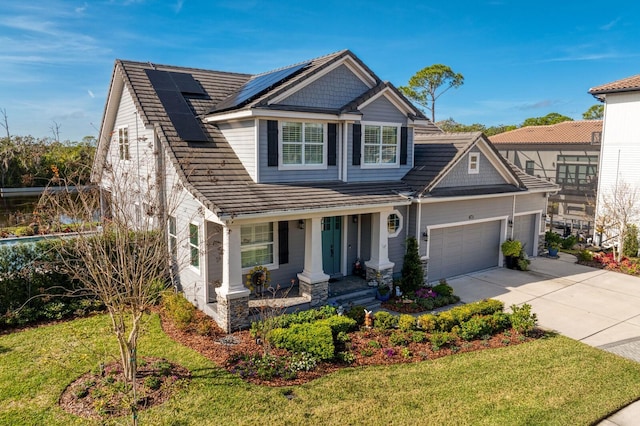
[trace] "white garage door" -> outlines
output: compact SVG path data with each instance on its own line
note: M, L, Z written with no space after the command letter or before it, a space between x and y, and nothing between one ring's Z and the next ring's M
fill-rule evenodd
M513 228L513 239L522 242L526 252L529 256L533 256L536 250L535 244L535 234L536 230L535 226L536 222L536 214L532 214L528 215L515 216Z
M432 229L429 238L428 282L434 282L443 278L447 278L492 267L497 266L500 254L500 241L501 221L492 221L452 227Z

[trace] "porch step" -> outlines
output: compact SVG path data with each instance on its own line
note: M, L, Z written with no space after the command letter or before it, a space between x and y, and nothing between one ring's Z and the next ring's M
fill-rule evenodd
M333 304L342 305L346 310L351 306L355 306L359 305L364 307L369 310L378 310L380 307L380 301L375 299L375 295L376 291L375 288L369 288L345 294L335 296L328 298L328 304Z

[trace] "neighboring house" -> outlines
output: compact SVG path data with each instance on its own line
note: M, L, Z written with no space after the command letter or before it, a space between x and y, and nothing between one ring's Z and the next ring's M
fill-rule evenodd
M417 236L429 282L501 264L500 243L511 236L524 240L531 255L536 253L548 196L557 186L525 174L504 160L481 133L444 135L391 84L382 81L350 51L346 50L259 75L250 75L116 60L102 125L93 176L107 192L114 183L102 179L111 165L130 165L154 182L164 195L177 188L182 194L177 211L164 206L168 234L176 259L186 259L179 269L180 284L185 296L229 331L248 326L250 292L245 286L246 274L256 265L268 267L272 283L285 286L298 281L300 294L312 307L327 301L329 280L351 274L355 259L363 259L368 279L378 276L388 284L401 271L407 236Z
M586 120L582 121L567 121L552 125L524 127L492 136L490 139L502 155L526 173L555 183L560 187L560 191L550 196L548 213L553 222L584 230L589 234L593 232L600 147L602 132L602 120Z
M601 101L605 103L605 108L598 189L598 204L602 203L602 195L606 193L614 194L620 183L625 183L640 190L640 168L637 163L640 158L640 74L589 89L589 93ZM597 205L596 214L596 224L601 222L597 216L600 211ZM609 235L604 238L612 238L616 235Z

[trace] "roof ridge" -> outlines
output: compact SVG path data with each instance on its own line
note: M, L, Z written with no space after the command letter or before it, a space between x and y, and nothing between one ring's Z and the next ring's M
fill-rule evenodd
M253 79L254 78L275 72L290 68L304 64L307 64L321 60L334 56L338 56L343 53L348 52L348 49L343 49L343 50L324 55L314 58L300 61L296 63L290 64L256 74L251 74Z
M138 65L142 66L146 68L153 67L159 67L171 69L178 69L186 71L191 71L211 73L219 73L231 75L246 76L253 76L253 74L219 70L191 67L175 65L160 64L149 61L140 61L121 59L115 59L116 63L125 64Z

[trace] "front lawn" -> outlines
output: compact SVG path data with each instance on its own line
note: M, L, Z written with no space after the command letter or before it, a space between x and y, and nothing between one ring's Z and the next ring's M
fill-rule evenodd
M174 342L163 333L157 315L148 317L148 330L140 343L141 356L162 357L189 368L192 373L192 383L166 403L139 414L140 424L321 424L325 425L360 424L589 424L640 397L640 364L559 336L508 347L461 354L422 362L375 367L347 368L303 385L277 388L249 384L221 368L197 353ZM61 424L99 424L65 413L57 404L59 396L69 383L102 361L110 361L108 354L116 355L116 349L108 332L108 317L102 315L0 336L0 424ZM110 422L120 424L126 419L120 418Z

